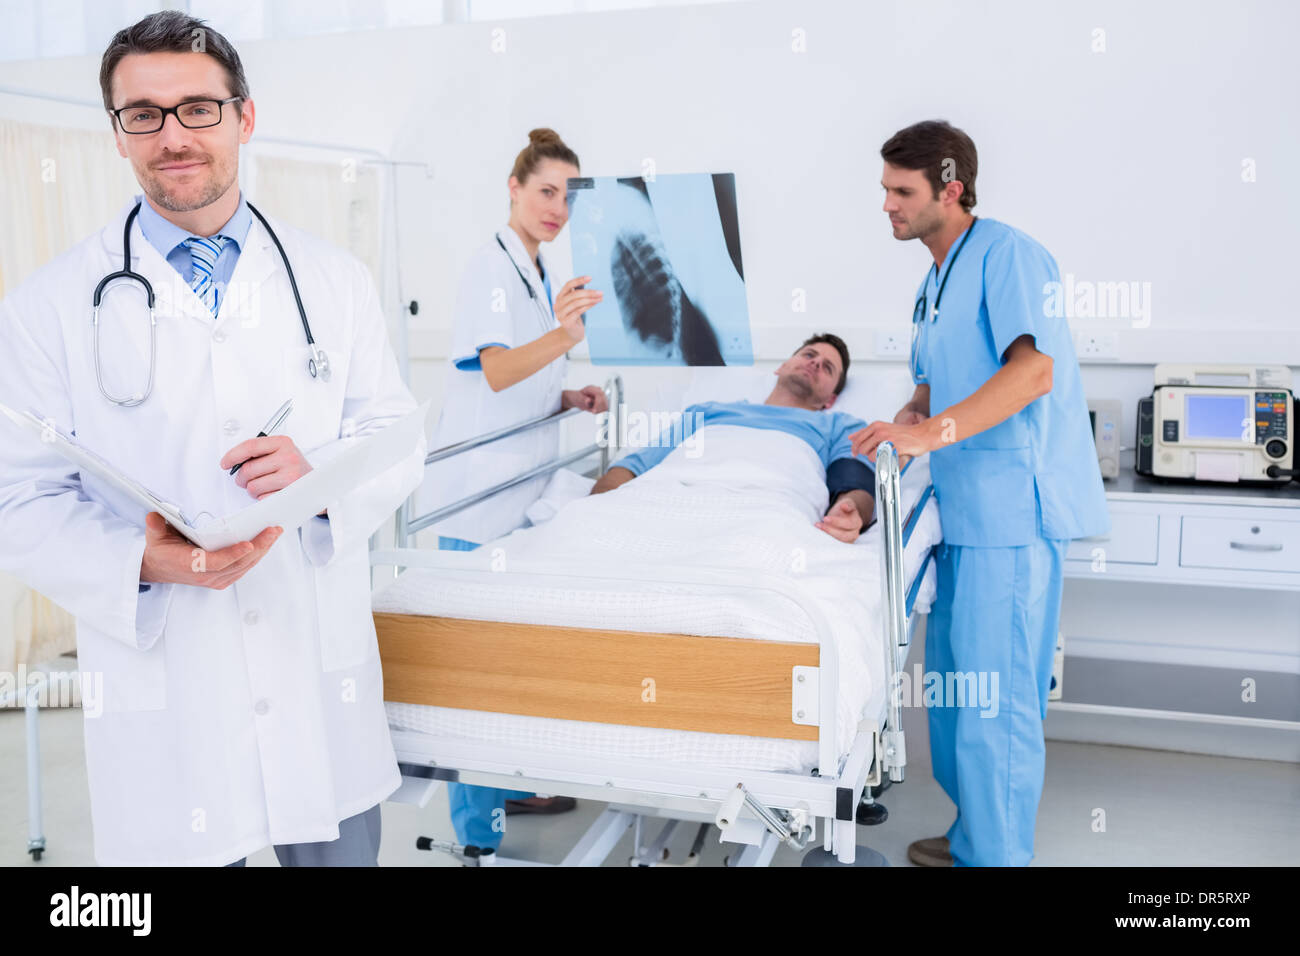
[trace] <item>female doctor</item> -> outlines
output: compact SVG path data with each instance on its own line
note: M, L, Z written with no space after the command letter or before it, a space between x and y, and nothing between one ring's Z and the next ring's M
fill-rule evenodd
M532 129L528 145L517 156L509 179L510 213L509 222L473 255L460 281L453 323L451 361L441 415L432 446L437 448L574 406L596 414L609 408L604 391L593 384L579 390L564 390L568 351L584 339L583 313L600 302L603 294L582 287L591 277L575 277L554 294L549 270L538 246L555 238L569 218L566 181L580 174L578 157L552 129ZM448 460L431 473L440 503L451 503L554 459L560 453L558 424L526 431ZM506 812L558 812L574 806L570 798L547 800L525 793L449 784L452 820L460 842L495 848L501 843ZM539 498L547 481L544 477L521 484L451 517L438 526L440 549L470 550L524 525L528 507Z

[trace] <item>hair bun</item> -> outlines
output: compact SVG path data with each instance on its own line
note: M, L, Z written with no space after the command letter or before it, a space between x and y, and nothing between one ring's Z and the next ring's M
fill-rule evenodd
M518 153L510 175L515 178L522 184L527 182L543 160L557 160L580 168L578 157L564 142L558 133L551 128L541 127L530 130L528 135L529 143Z

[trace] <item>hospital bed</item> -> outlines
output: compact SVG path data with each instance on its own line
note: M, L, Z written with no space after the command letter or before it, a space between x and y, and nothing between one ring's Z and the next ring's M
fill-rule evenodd
M668 841L683 822L699 827L687 863L693 862L712 826L741 849L727 858L730 865L766 865L781 844L800 851L819 842L803 862L880 863L883 858L856 845L858 806L872 804L871 788L903 780L907 760L897 688L914 629L933 594L932 550L940 540L937 511L925 461L911 462L903 479L894 448L886 442L876 456L876 521L854 546L879 555L875 580L829 582L880 598L872 619L856 622L863 640L848 640L833 611L798 575L632 561L576 569L556 562L503 560L510 549L484 545L479 556L409 547L412 535L507 488L599 455L602 475L612 460L609 445L590 445L459 501L413 517L410 500L398 511L395 549L372 551L373 600L391 731L404 782L392 799L424 806L440 780L603 801L607 807L562 861L567 865L598 865L630 829L634 833L632 864L664 863ZM429 464L565 417L570 411L533 420L429 453ZM470 865L539 865L482 849L422 838L421 848L444 850ZM624 409L622 380L614 376L605 387L613 417ZM751 630L736 632L732 621L748 617ZM612 420L607 435L622 433Z

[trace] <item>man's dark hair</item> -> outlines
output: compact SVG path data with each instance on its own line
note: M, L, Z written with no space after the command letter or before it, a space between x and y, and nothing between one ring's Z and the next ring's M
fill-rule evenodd
M906 169L923 171L931 185L936 199L949 181L960 181L964 188L958 202L968 213L976 204L975 181L978 167L976 146L965 132L940 119L920 122L899 131L887 140L881 148L881 155L885 162Z
M241 61L235 49L224 36L207 26L204 21L175 10L165 10L146 17L114 35L102 57L99 78L104 105L107 110L113 111L112 92L113 72L122 58L128 55L161 52L205 52L224 67L232 96L247 100L249 92Z
M820 343L832 346L840 355L842 362L842 368L838 382L834 390L834 394L839 395L845 386L850 362L849 352L847 346L841 338L831 333L821 333L811 337L801 344L796 353L811 345Z

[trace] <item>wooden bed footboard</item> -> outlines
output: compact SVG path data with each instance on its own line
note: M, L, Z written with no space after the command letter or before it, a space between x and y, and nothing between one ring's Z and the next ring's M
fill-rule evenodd
M792 722L793 667L818 667L820 650L816 644L491 622L410 614L375 613L386 701L605 723L808 741L817 741L818 727Z

